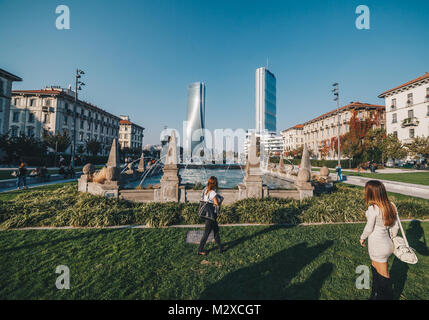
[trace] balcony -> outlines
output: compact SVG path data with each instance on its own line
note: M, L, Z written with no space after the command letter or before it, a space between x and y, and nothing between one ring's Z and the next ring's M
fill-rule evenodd
M403 129L405 127L414 126L418 126L419 122L417 118L415 117L411 117L413 118L407 118L402 121L402 125Z

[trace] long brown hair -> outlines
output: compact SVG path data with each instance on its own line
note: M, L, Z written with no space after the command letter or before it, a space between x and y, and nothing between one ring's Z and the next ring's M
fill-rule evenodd
M395 222L396 218L396 211L394 207L388 198L386 190L384 186L380 181L374 180L369 180L365 185L365 199L367 208L372 205L377 205L381 211L385 227L386 226L391 226Z
M208 192L212 190L217 190L218 186L218 181L216 177L215 176L211 176L208 180L207 185L207 190Z

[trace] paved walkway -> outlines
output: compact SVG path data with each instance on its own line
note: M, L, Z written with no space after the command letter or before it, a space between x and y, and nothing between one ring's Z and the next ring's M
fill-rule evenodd
M56 184L70 182L77 181L76 177L75 179L66 179L53 181L49 182L45 182L28 185L27 184L29 190L30 189L37 187L43 186ZM9 188L2 188L0 189L0 193L13 191L17 191L17 187L11 187Z
M144 225L120 225L116 226L94 227L74 227L70 226L60 227L28 227L20 228L4 229L0 229L0 231L13 230L25 231L28 230L76 230L81 229L85 230L116 229L151 229L174 228L190 229L195 228L203 228L206 226L203 224L194 224L190 225L174 225L163 227L151 227ZM321 222L311 223L289 224L257 224L249 223L227 224L219 224L220 227L239 227L262 226L309 226L330 225L353 224L363 224L367 221L357 221L355 222ZM429 222L429 219L401 219L402 222L408 222L416 220L423 222Z
M376 179L380 181L384 184L387 191L390 192L397 193L410 196L417 197L425 199L429 199L429 186L425 185L415 184L393 181L388 180ZM352 176L345 174L346 179L341 182L345 183L364 187L367 181L375 179L373 178L358 176ZM329 174L335 182L336 180L336 174Z

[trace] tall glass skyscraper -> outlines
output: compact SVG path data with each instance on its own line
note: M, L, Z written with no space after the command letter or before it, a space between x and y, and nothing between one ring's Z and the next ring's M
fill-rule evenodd
M255 80L255 96L256 118L256 133L261 133L265 131L272 133L276 132L276 79L273 73L271 73L265 66L260 68L256 69Z
M200 82L189 84L187 94L187 116L186 131L184 137L184 159L189 160L190 158L198 155L192 154L197 150L204 149L204 133L203 131L205 127L205 83Z

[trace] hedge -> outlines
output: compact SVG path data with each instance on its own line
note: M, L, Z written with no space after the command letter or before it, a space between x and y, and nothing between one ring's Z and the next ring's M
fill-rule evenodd
M78 192L75 184L64 186L55 190L36 190L18 195L14 200L0 201L0 228L15 228L41 226L62 226L99 227L136 224L157 227L162 227L175 224L195 224L204 222L197 215L198 204L173 202L165 203L135 203L124 200L117 200ZM307 199L301 202L296 200L271 198L259 199L245 199L222 207L218 222L222 224L228 223L295 224L307 222L346 222L365 221L365 206L362 190L345 186L339 186L334 192ZM429 218L429 207L426 200L411 198L405 200L392 198L399 210L401 217L424 219Z

